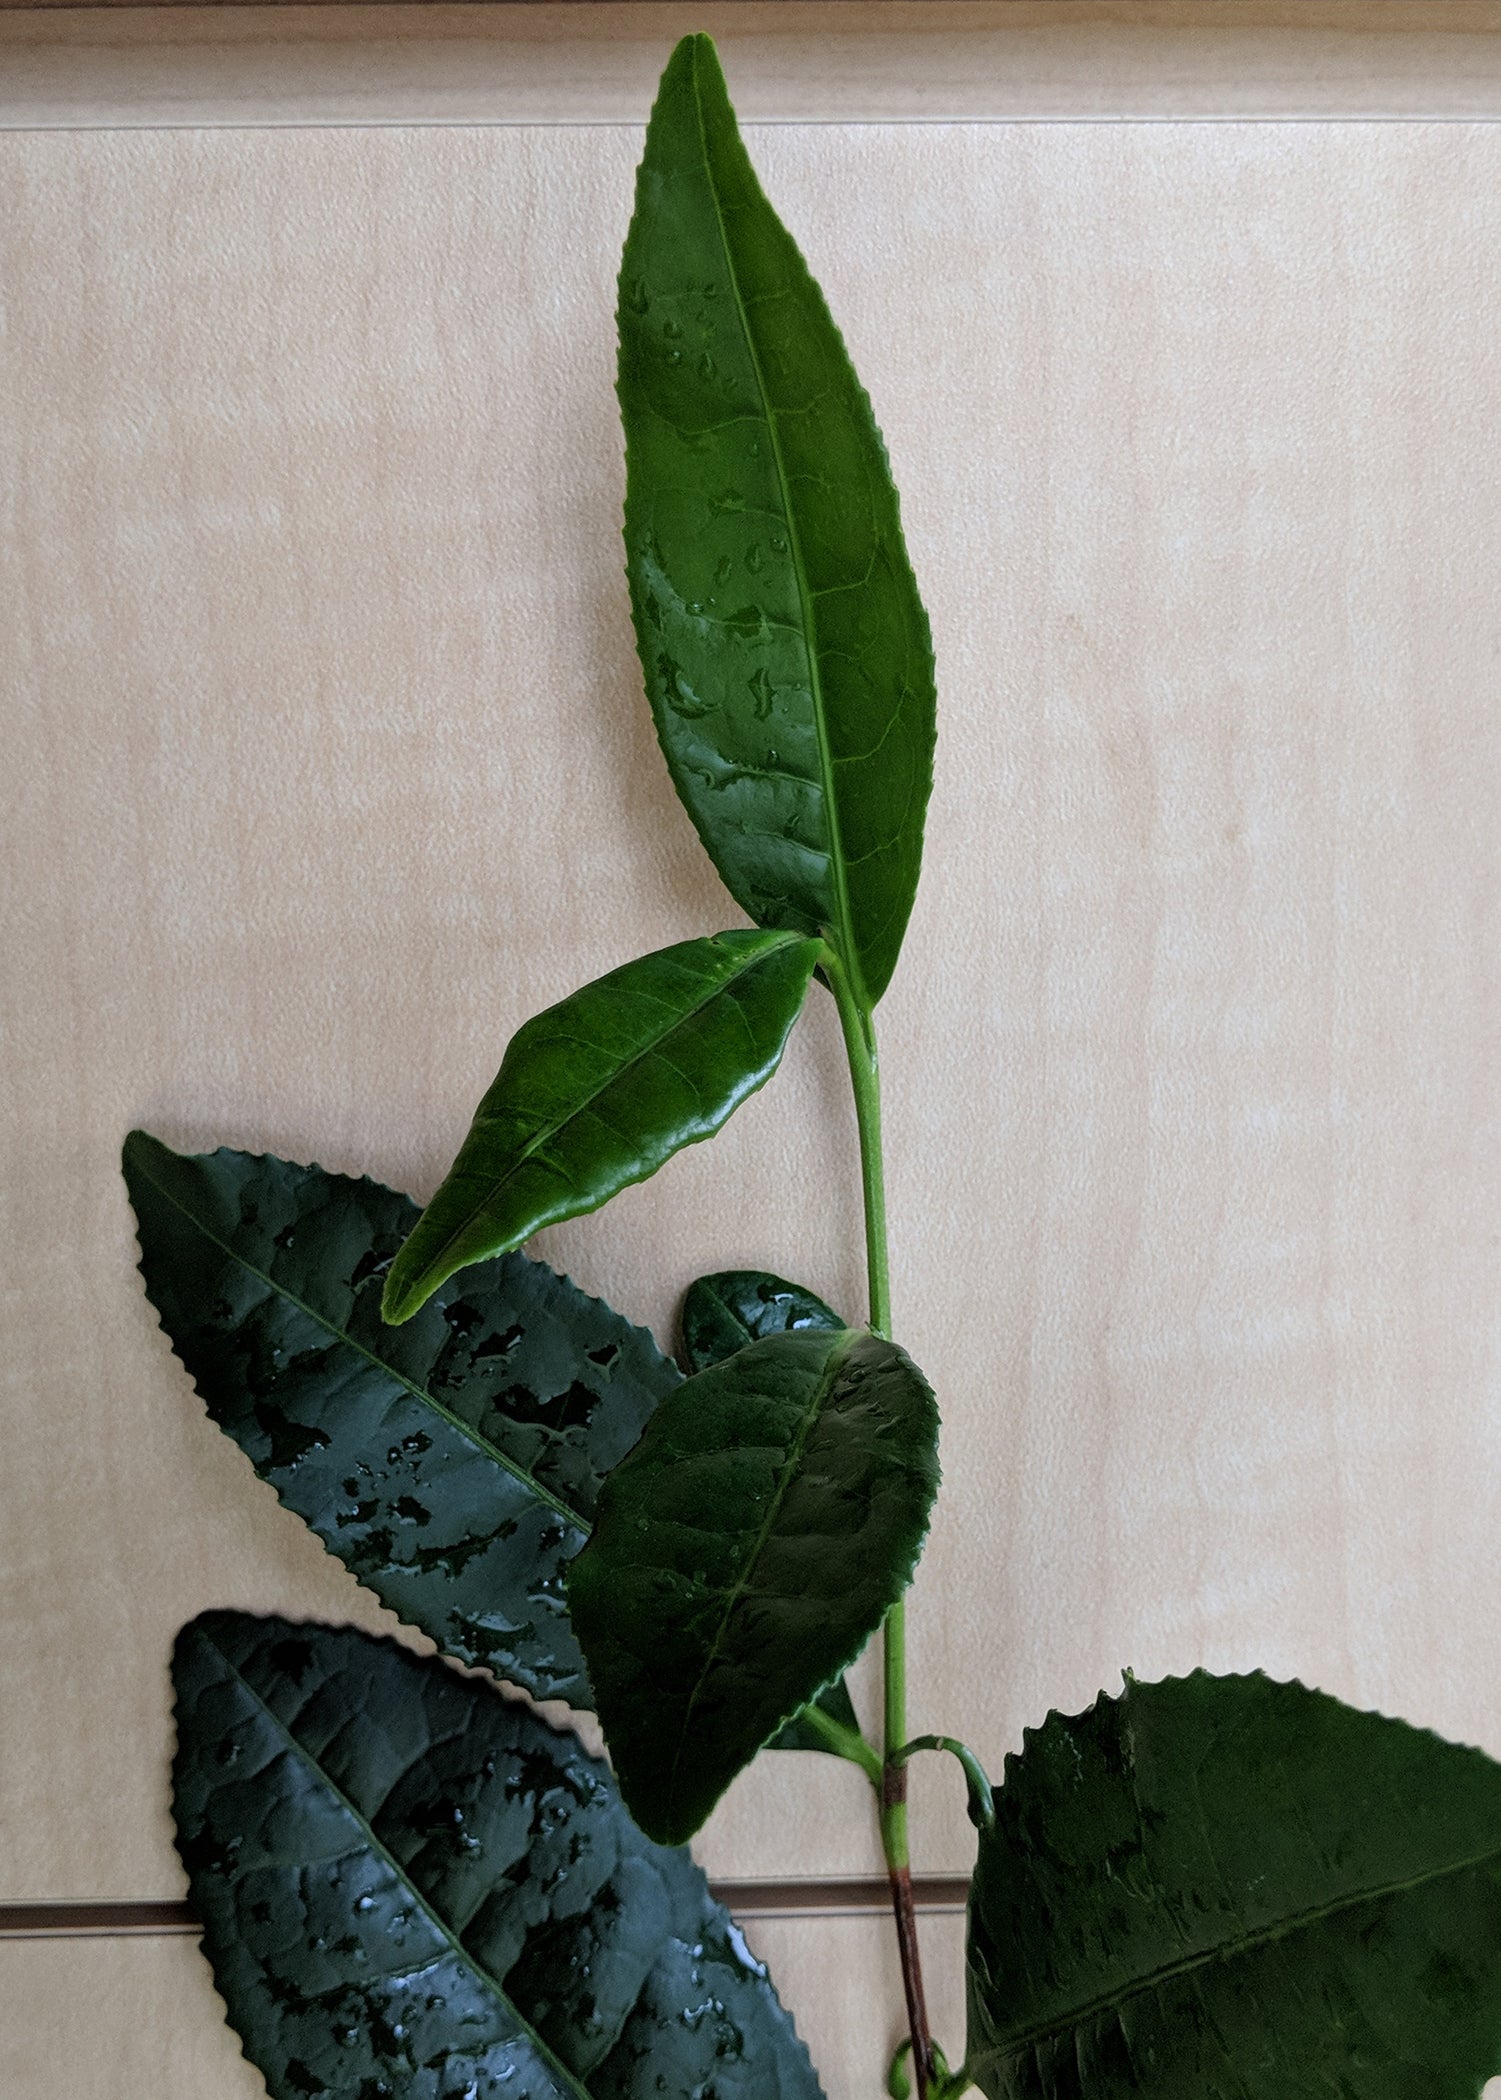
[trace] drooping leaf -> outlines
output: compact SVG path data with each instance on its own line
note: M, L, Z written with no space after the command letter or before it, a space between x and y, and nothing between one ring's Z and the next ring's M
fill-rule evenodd
M587 1677L565 1608L564 1569L586 1537L600 1483L681 1376L646 1334L545 1266L514 1253L435 1299L401 1331L383 1326L378 1306L384 1271L418 1215L410 1199L371 1182L228 1150L185 1158L139 1130L125 1143L124 1174L136 1213L147 1292L214 1421L236 1441L281 1497L384 1603L455 1656L491 1667L536 1695L589 1704Z
M691 1373L723 1360L752 1341L773 1333L810 1330L837 1331L847 1324L812 1292L767 1272L744 1270L712 1273L696 1279L685 1294L680 1323L683 1361Z
M776 1069L818 959L819 943L794 936L746 930L675 944L612 971L526 1023L514 1036L451 1169L387 1274L382 1310L387 1322L405 1322L457 1269L518 1247L543 1226L593 1210L630 1184L646 1179L680 1148L711 1136Z
M994 1829L982 1834L970 1905L968 2073L992 2100L1312 2100L1472 2100L1501 2063L1501 1768L1481 1754L1290 1683L1202 1674L1127 1689L1076 1717L1052 1716L1008 1762Z
M708 1274L697 1279L686 1292L680 1320L682 1358L690 1373L705 1369L766 1335L792 1331L840 1331L846 1324L820 1297L769 1272L743 1270ZM767 1748L842 1754L802 1711L790 1719L768 1743ZM861 1728L844 1678L822 1690L813 1704L840 1728L858 1736Z
M173 1663L179 1715L174 1797L178 1840L216 1981L247 2052L277 2100L646 2100L711 2093L719 2100L817 2100L819 2081L762 1968L686 1853L656 1848L632 1827L604 1764L487 1685L356 1631L213 1611L183 1629Z
M866 1332L781 1333L756 1342L683 1383L658 1409L640 1442L601 1488L592 1540L570 1567L568 1599L623 1793L643 1829L666 1843L682 1842L699 1827L732 1779L778 1729L850 1663L912 1577L937 1483L937 1416L931 1390L902 1350Z
M759 924L827 931L872 1005L890 981L916 891L934 742L933 659L928 625L905 550L884 444L821 292L761 189L740 139L712 42L700 34L680 42L665 71L650 125L620 277L618 386L627 447L626 559L637 640L660 740L677 789L731 894Z

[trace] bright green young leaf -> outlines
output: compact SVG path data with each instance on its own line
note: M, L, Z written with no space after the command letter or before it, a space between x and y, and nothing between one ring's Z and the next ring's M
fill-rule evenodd
M694 2094L721 2100L818 2100L820 2084L768 1978L686 1854L654 1847L633 1828L603 1763L489 1686L356 1631L213 1611L182 1631L173 1663L179 1715L174 1797L178 1839L207 1953L232 2023L275 2100L654 2100Z
M912 1577L937 1484L937 1412L926 1380L900 1349L867 1332L772 1334L688 1380L658 1408L640 1442L600 1489L593 1537L569 1570L569 1602L622 1792L641 1826L662 1842L681 1843L699 1827L735 1775L779 1729L850 1663Z
M712 41L698 34L680 42L666 69L650 123L620 279L618 387L627 446L626 561L637 640L661 743L677 789L731 894L758 923L828 933L870 1005L891 979L916 890L934 741L933 663L929 629L901 536L897 499L880 433L819 288L762 191L741 142Z
M617 968L526 1023L514 1036L451 1169L387 1274L382 1316L394 1325L406 1321L456 1270L516 1248L544 1226L594 1210L626 1186L646 1179L682 1147L710 1137L776 1069L820 952L816 940L744 929L677 944Z
M1199 1673L1187 1679L1128 1686L1076 1718L1053 1715L1008 1762L994 1829L982 1835L970 1906L968 2072L991 2100L1469 2100L1501 2066L1501 1766L1403 1723L1356 1711L1300 1685Z
M815 1294L770 1273L755 1270L711 1273L694 1281L685 1295L680 1322L682 1359L691 1373L705 1369L766 1335L794 1331L841 1331L847 1324ZM770 1741L767 1748L845 1754L805 1709L787 1722ZM846 1735L860 1735L859 1722L843 1678L825 1688L811 1704Z
M847 1324L815 1294L767 1272L745 1270L714 1273L698 1278L685 1293L680 1322L683 1361L691 1373L722 1361L755 1339L774 1333L815 1330L839 1331Z
M123 1169L137 1217L146 1290L209 1411L281 1497L388 1607L464 1661L486 1665L537 1695L591 1704L584 1666L567 1617L563 1574L587 1534L599 1485L681 1377L647 1335L543 1265L514 1253L437 1297L401 1331L382 1325L378 1303L385 1270L418 1214L409 1199L371 1182L227 1150L185 1158L140 1131L126 1141Z

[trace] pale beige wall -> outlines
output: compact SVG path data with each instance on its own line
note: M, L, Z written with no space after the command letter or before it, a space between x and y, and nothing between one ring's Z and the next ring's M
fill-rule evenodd
M1488 123L903 123L764 126L751 148L830 293L887 434L940 653L942 736L927 871L906 960L884 1009L898 1325L943 1403L945 1496L912 1611L915 1720L964 1732L996 1768L1025 1725L1137 1672L1265 1666L1501 1750L1501 1368L1500 828L1501 490L1501 132ZM640 130L603 126L16 131L0 139L0 581L7 990L0 1019L6 1457L0 1492L0 1899L173 1897L165 1656L176 1624L208 1603L381 1619L203 1419L140 1297L115 1155L134 1120L183 1145L245 1144L430 1190L518 1022L631 952L735 920L665 784L638 684L621 581L610 312ZM680 1287L702 1267L764 1261L859 1307L855 1163L831 1015L814 1007L777 1081L719 1139L538 1250L665 1334ZM703 1855L722 1874L861 1873L876 1863L853 1771L764 1761L715 1817ZM864 2032L878 1979L855 1923L799 1926L787 1993L822 2033ZM207 1995L182 1951L89 1947L108 1990L163 2008ZM922 1774L917 1839L925 1868L962 1868L969 1835L947 1774ZM252 2089L208 2036L176 2043L207 2100ZM0 1982L39 2006L66 1958L0 1948ZM831 2100L871 2092L863 2066L832 2041ZM3 2091L40 2100L34 2034ZM117 2095L157 2093L147 2061Z

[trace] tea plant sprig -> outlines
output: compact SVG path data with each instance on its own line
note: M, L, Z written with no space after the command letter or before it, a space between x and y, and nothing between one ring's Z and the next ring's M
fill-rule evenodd
M893 975L917 885L934 741L933 657L881 438L827 306L751 170L709 40L690 36L671 57L651 120L621 276L619 390L627 444L626 571L647 692L672 780L729 892L754 924L660 949L578 990L516 1033L446 1179L425 1211L378 1185L234 1151L184 1158L137 1131L124 1149L148 1292L212 1416L333 1554L444 1654L600 1716L614 1770L487 1682L352 1631L211 1612L186 1627L176 1647L178 1840L221 1994L276 2100L815 2100L820 2083L767 1976L683 1847L762 1749L838 1755L873 1786L907 1998L888 2090L950 2100L974 2085L993 2100L1472 2099L1501 2062L1501 1770L1479 1753L1260 1675L1139 1683L1029 1734L998 1788L958 1737L908 1733L904 1605L938 1484L936 1403L893 1336L875 1010ZM773 1073L815 978L835 1000L849 1066L862 1169L869 1308L859 1329L799 1285L749 1270L700 1277L685 1295L678 1367L647 1334L519 1250L543 1225L594 1210L718 1128ZM956 1759L979 1839L969 1910L967 2057L956 2070L929 2033L912 1895L905 1773L921 1750ZM843 1673L878 1632L885 1670L880 1742L863 1733Z

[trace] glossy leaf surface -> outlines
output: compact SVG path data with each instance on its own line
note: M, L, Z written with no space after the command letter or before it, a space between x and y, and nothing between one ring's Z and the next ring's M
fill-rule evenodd
M681 1376L646 1334L545 1266L514 1253L441 1294L401 1331L383 1326L378 1305L384 1271L418 1214L409 1199L373 1183L233 1151L183 1158L139 1131L125 1144L124 1173L137 1216L146 1290L213 1420L242 1447L263 1479L388 1606L462 1660L487 1665L537 1695L590 1703L583 1663L567 1617L563 1574L586 1536L600 1483Z
M1346 2100L1472 2100L1501 2063L1501 1768L1479 1753L1288 1683L1200 1674L1184 1680L1135 1684L1077 1717L1052 1716L1008 1762L994 1830L981 1836L970 1909L968 2070L991 2100L1276 2100L1326 2094Z
M642 1828L666 1843L682 1842L700 1826L732 1779L778 1729L850 1663L912 1577L937 1483L937 1414L930 1388L903 1351L866 1332L770 1335L690 1379L661 1405L639 1443L601 1488L593 1537L570 1569L569 1601L622 1791Z
M358 1632L215 1611L196 1620L179 1636L173 1668L178 1705L175 1805L179 1844L218 1989L274 2100L643 2100L694 2094L724 2100L816 2100L819 2082L764 1973L686 1854L654 1847L630 1823L604 1764L491 1687Z
M792 1331L838 1331L847 1324L818 1296L769 1272L743 1270L711 1273L694 1281L685 1295L680 1322L682 1359L691 1373L705 1369L766 1335ZM840 1753L801 1713L792 1717L767 1744L771 1749ZM822 1690L814 1704L841 1728L859 1735L859 1722L843 1678Z
M744 930L678 944L633 961L597 980L525 1024L516 1034L448 1175L389 1270L382 1311L389 1322L405 1322L452 1274L471 1263L511 1251L546 1225L596 1209L622 1188L650 1177L675 1151L715 1134L737 1106L775 1071L818 958L818 943L795 936Z
M794 1331L838 1331L847 1324L815 1294L768 1272L743 1270L711 1273L697 1279L685 1294L680 1323L683 1362L691 1373L722 1361L751 1342L774 1333Z
M933 665L929 629L905 550L884 444L821 292L762 191L741 142L711 40L685 37L668 62L650 124L621 271L619 392L627 444L626 559L639 652L663 750L679 793L731 893L758 923L829 932L868 1001L877 1001L892 975L917 885L934 741Z

